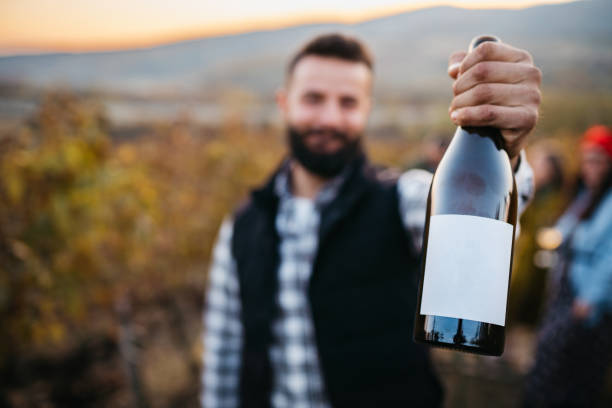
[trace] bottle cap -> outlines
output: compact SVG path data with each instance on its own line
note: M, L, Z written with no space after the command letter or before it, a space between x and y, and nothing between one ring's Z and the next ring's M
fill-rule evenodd
M479 35L481 36L474 37L471 42L469 46L469 50L470 52L483 42L501 42L501 41L498 37L491 35Z

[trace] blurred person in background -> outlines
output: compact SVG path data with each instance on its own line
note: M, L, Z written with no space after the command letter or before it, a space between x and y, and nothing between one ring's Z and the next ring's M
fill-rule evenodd
M223 223L213 254L204 323L204 362L202 403L206 407L397 407L438 407L442 401L442 389L430 362L427 348L412 341L420 251L431 174L423 170L410 170L394 180L381 180L366 158L362 141L372 102L373 61L367 49L358 40L333 33L312 39L289 62L285 85L276 96L287 130L289 156L264 186L254 191L248 201ZM451 118L456 125L500 127L516 174L522 208L532 192L531 168L519 155L526 138L536 123L540 97L540 73L527 52L501 43L484 43L471 53L455 52L449 59L449 75L455 79Z
M581 143L581 178L584 186L558 222L554 231L550 231L548 241L555 240L559 242L557 263L551 272L550 302L539 333L535 363L526 383L525 407L595 407L601 392L606 373L612 361L612 133L608 127L595 126L586 130Z
M509 314L522 324L535 325L540 318L546 284L546 276L554 255L552 251L537 244L538 232L553 225L560 215L567 203L567 194L565 184L564 156L560 147L553 140L543 140L527 147L527 156L533 170L535 185L535 196L521 218L521 234L515 249L516 253L512 276L511 287L512 295L509 306Z
M420 156L416 162L408 165L406 169L422 169L432 173L434 173L448 146L450 141L450 136L443 133L436 133L428 135L422 142L419 152Z
M533 170L536 193L534 200L540 196L549 194L549 192L556 192L562 189L564 182L563 160L562 155L559 150L554 144L543 142L533 147L528 157Z

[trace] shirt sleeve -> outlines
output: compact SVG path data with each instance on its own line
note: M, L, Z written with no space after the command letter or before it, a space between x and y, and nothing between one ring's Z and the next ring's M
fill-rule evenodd
M427 171L419 169L411 169L402 174L398 180L398 187L400 212L404 226L411 236L416 251L420 253L422 246L422 242L427 206L427 199L433 175ZM526 158L525 152L521 150L521 156L519 165L515 172L515 178L518 196L518 220L527 207L534 194L533 172ZM516 237L518 237L520 226L517 219Z
M421 252L423 233L424 229L427 205L427 199L433 175L433 174L427 171L419 169L412 169L402 174L398 180L398 185L400 212L404 226L410 235L416 252Z
M239 380L241 360L241 351L243 339L243 329L240 317L241 309L236 263L231 251L231 245L233 229L233 221L225 220L222 225L214 248L212 262L209 272L209 278L204 315L204 332L203 336L204 346L201 404L205 408L227 408L239 406Z
M520 154L520 163L514 174L518 196L518 206L517 223L516 237L517 239L520 231L520 225L519 220L533 198L535 193L535 188L533 171L527 160L526 155L523 149Z

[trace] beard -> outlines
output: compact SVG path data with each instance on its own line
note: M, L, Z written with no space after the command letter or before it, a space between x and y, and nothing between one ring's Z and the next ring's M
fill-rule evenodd
M287 132L291 156L310 172L323 178L333 178L339 174L356 158L362 154L361 136L351 140L346 133L342 132L317 129L311 129L301 132L293 127L289 126ZM333 153L318 152L314 151L306 145L305 140L310 134L324 133L322 132L331 133L331 137L342 142L342 147Z

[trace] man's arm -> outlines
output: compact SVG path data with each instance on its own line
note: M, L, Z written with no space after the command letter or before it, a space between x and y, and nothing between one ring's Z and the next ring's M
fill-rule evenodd
M202 379L203 391L201 397L202 406L208 408L239 407L239 376L240 370L243 329L240 317L241 309L239 294L239 287L235 262L231 250L231 245L233 226L231 221L227 220L222 224L213 253L213 259L209 273L209 284L206 296L206 305L204 315L204 366Z

